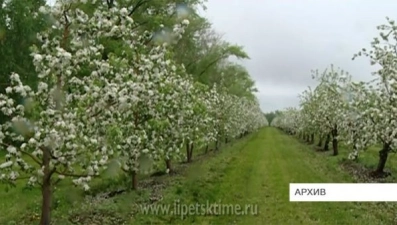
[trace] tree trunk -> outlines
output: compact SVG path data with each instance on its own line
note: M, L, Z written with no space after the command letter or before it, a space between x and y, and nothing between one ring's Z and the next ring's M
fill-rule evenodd
M215 143L215 150L219 150L219 147L218 138Z
M189 142L187 142L186 145L186 152L187 162L190 162L191 159L190 158L189 150L190 146L189 147Z
M192 162L192 158L193 148L194 147L193 143L189 144L188 142L186 145L187 157L187 161L188 163Z
M52 195L51 188L51 177L52 173L50 170L50 160L51 156L49 151L51 150L47 149L43 149L43 157L44 175L42 181L42 189L41 187L42 195L42 207L41 212L40 225L50 225L51 215L51 199Z
M315 136L314 138L314 133L312 133L310 138L311 140L310 139L310 144L314 144L314 140Z
M324 145L324 151L328 151L329 149L330 135L331 134L327 134L326 139Z
M318 144L316 145L319 147L323 146L322 145L323 137L324 136L320 135Z
M205 153L208 153L209 147L209 145L207 144L205 149Z
M388 154L390 150L390 145L388 144L384 144L382 150L379 151L379 160L377 168L375 172L375 173L379 175L384 173L384 169L388 158Z
M133 171L131 175L132 180L131 187L132 190L136 190L138 189L138 185L137 172L135 171Z
M332 131L333 141L332 139L333 155L336 156L338 155L338 142L337 138L338 134L338 129L337 131L336 125L335 127Z
M333 152L333 156L337 156L338 154L338 140L335 138L333 138L332 142Z
M228 138L226 136L225 140L225 144L229 143L228 142Z
M191 143L190 148L190 161L192 161L193 153L194 145L195 144Z
M166 159L165 161L166 163L166 167L170 174L171 173L173 172L171 160L170 159Z

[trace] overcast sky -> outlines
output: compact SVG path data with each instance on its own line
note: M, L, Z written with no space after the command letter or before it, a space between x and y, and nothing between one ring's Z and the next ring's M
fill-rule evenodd
M264 0L208 0L206 17L209 18L216 30L224 34L224 38L232 43L243 45L252 60L243 62L254 79L259 90L258 96L263 112L299 105L297 95L309 85L313 85L310 74L311 69L324 69L331 63L346 70L357 80L369 80L374 78L370 74L374 69L369 64L368 59L362 58L352 61L352 56L364 47L369 47L372 40L377 34L376 26L386 22L386 16L397 20L397 2L393 0L374 1L370 0L302 0L298 1Z
M311 69L324 69L331 63L349 72L357 80L370 80L373 69L366 58L361 58L352 62L351 57L364 47L368 47L373 38L378 34L376 26L386 22L386 16L397 20L397 16L393 17L397 10L397 2L393 0L376 1L372 0L302 0L298 1L264 0L209 0L207 4L208 10L203 14L212 22L215 29L222 34L227 41L244 46L251 59L243 62L254 79L259 90L258 96L263 111L270 111L298 105L298 95L309 85L313 85L310 74Z

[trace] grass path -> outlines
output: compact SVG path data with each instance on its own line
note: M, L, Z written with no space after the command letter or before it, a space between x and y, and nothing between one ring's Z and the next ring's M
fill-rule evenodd
M230 215L220 216L198 216L186 221L186 225L192 222L196 224L267 224L353 224L394 224L395 211L388 210L388 205L376 203L307 203L289 202L289 182L316 183L352 182L349 175L340 169L334 161L328 159L323 155L317 154L307 146L273 128L266 128L251 138L242 148L232 151L229 155L219 156L211 162L206 162L211 165L218 165L219 170L211 175L215 177L222 175L217 184L202 186L203 198L206 194L217 191L217 195L212 199L221 199L224 204L258 204L259 215L235 216ZM194 187L194 183L189 186Z

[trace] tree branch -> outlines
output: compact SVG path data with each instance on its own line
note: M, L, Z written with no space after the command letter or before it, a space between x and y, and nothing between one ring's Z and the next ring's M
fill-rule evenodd
M128 15L128 16L132 16L134 12L136 12L137 9L146 3L150 1L146 0L139 0L135 6L133 6L133 8L129 14Z
M22 150L20 148L19 151L23 154L27 155L28 156L40 166L42 166L43 165L38 158L34 156L30 153ZM11 145L4 143L0 143L2 145L6 147L12 146Z

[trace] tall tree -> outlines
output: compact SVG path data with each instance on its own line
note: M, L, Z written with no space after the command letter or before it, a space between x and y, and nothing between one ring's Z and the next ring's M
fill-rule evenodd
M37 42L36 34L46 28L47 25L46 18L37 14L39 8L46 4L45 0L38 0L22 1L14 0L4 1L4 0L0 2L1 6L0 11L0 65L1 69L0 84L0 92L4 93L4 89L9 85L9 75L13 72L20 74L22 80L30 84L35 82L36 78L36 73L32 61L30 47Z

